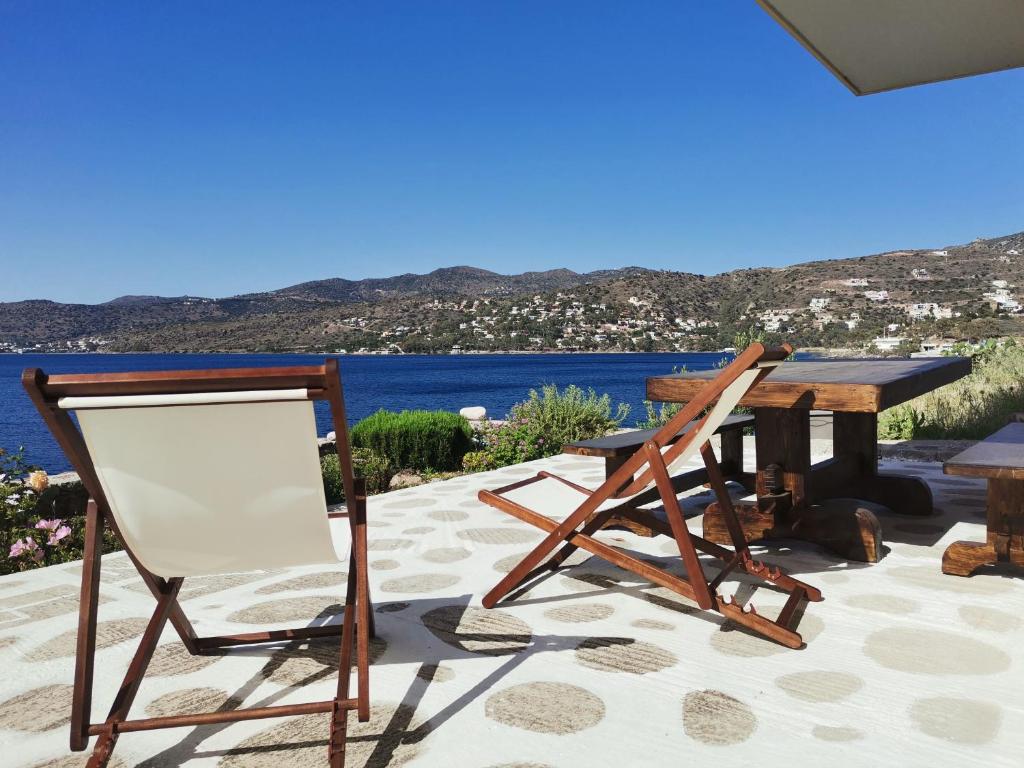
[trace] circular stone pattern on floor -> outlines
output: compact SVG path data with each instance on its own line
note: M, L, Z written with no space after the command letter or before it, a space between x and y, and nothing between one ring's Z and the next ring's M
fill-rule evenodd
M583 666L607 672L625 672L639 675L659 671L675 665L679 659L671 652L652 644L639 641L631 638L613 637L590 637L576 647L576 661Z
M69 685L49 685L27 691L0 703L0 728L28 732L42 732L65 725L70 722L71 702L73 687Z
M883 667L909 673L929 675L987 675L1004 671L1010 667L1010 657L999 648L968 636L943 631L920 628L887 628L873 633L867 637L864 647L865 654Z
M1000 633L1015 630L1020 626L1021 620L1019 616L996 609L970 605L960 606L958 611L961 618L974 629L991 631Z
M412 539L390 538L384 539L372 539L368 541L367 550L373 552L397 551L414 547L415 543Z
M425 560L435 563L448 563L460 561L472 555L470 550L460 547L446 547L428 550L422 553L421 557Z
M842 726L832 726L816 725L812 730L812 734L815 738L823 741L836 742L845 742L857 740L863 737L863 734L855 728Z
M841 701L860 690L864 684L863 680L855 675L840 672L821 670L789 674L776 678L775 684L789 695L800 700L813 703L828 703Z
M347 573L343 571L324 571L295 577L263 586L255 590L256 594L264 595L277 593L285 591L298 591L308 589L333 588L346 583Z
M532 640L532 630L523 620L501 610L476 608L459 605L451 605L432 609L421 617L422 624L436 637L451 646L467 652L491 656L506 655L522 651Z
M428 513L428 517L443 522L457 522L469 519L469 514L460 510L445 510L434 510Z
M397 768L416 757L429 725L414 721L414 710L404 705L374 701L370 709L370 721L359 723L354 713L349 713L346 746L346 765L370 768ZM218 762L224 768L281 768L285 766L318 766L326 764L326 748L329 731L329 716L321 714L294 718L281 722L242 741Z
M339 638L321 638L299 644L291 644L275 651L260 672L263 677L271 682L287 686L300 686L324 679L333 679L338 675L340 647ZM374 664L387 649L387 642L381 637L369 638L368 651L369 664Z
M145 709L146 715L150 717L162 717L185 714L212 712L222 709L235 709L241 702L230 698L226 691L212 688L190 688L182 690L169 692L158 697L148 704Z
M437 529L431 526L418 526L406 529L400 532L404 535L419 535L432 532Z
M485 709L486 717L502 724L538 733L561 735L576 733L597 725L604 718L605 708L603 701L596 695L581 687L564 683L540 681L516 685L493 694L486 700Z
M33 764L32 768L83 768L91 752L88 751L80 754L72 754L39 763ZM121 756L115 753L110 759L107 764L107 768L126 768L127 765Z
M146 677L164 677L188 674L201 670L223 658L216 655L193 655L187 650L177 637L167 643L157 646L147 668Z
M916 601L896 596L884 594L864 594L862 595L854 595L845 599L846 604L855 608L864 609L894 615L905 615L919 610L920 606Z
M405 510L421 508L423 507L434 506L438 503L437 499L425 496L416 496L418 497L389 502L380 507L385 510Z
M416 675L419 679L423 680L429 683L442 683L451 681L455 676L454 670L450 667L439 664L424 664L417 670Z
M539 541L538 532L524 529L498 528L471 528L455 532L459 538L476 543L488 545L513 545Z
M236 611L228 616L228 621L249 624L272 624L288 622L304 622L342 614L345 607L323 597L303 596L262 602Z
M138 618L125 618L97 623L96 634L96 648L100 649L110 647L140 637L148 623L148 619ZM77 628L54 637L27 653L24 660L31 662L43 662L61 658L69 658L74 656L76 651Z
M1002 718L1002 710L998 705L988 702L965 699L937 697L917 700L911 705L910 716L916 727L927 735L953 743L969 745L978 745L990 742L998 733Z
M544 612L544 616L555 621L570 623L582 623L600 620L610 617L614 612L614 608L606 604L590 603L578 603L556 608L549 609Z
M717 690L705 690L689 692L683 700L683 725L685 734L694 740L711 745L730 745L740 743L750 738L757 726L757 720L750 707L736 698Z
M631 622L631 626L638 628L645 629L663 631L670 631L676 628L673 624L652 619L639 619Z
M379 591L387 593L400 593L419 594L433 592L449 587L460 581L461 577L454 574L444 574L429 573L425 574L414 574L384 581L380 586Z
M726 655L740 657L765 657L783 653L791 653L791 650L727 619L719 630L711 635L711 646L717 651ZM808 613L803 616L796 630L801 636L805 643L809 643L823 631L825 625L819 617ZM775 615L774 610L762 610L758 611L770 616Z

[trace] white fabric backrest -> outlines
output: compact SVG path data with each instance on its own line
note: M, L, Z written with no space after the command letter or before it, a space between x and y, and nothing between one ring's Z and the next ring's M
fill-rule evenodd
M723 392L711 410L706 420L688 445L682 452L667 468L670 476L680 471L699 451L702 445L711 438L746 393L757 376L764 368L773 368L779 365L782 361L768 361L759 363L754 367L742 372ZM662 449L663 455L671 446ZM647 487L654 485L653 480Z
M101 485L124 540L146 569L164 578L228 573L343 561L349 543L332 540L321 477L313 404L304 389L176 395L63 398L59 407L75 411Z

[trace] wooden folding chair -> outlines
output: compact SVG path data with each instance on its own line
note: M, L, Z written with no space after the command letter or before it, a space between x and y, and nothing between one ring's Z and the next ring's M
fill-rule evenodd
M323 366L48 376L39 369L25 370L22 383L89 492L71 724L71 750L85 751L91 736L98 736L88 768L105 767L120 733L315 713L330 713L329 766L343 767L348 711L355 709L360 721L369 720L368 640L373 631L366 562L365 486L353 476L338 361L330 359ZM129 712L166 622L170 622L190 654L202 654L228 647L336 636L342 637L336 696L326 701L129 720ZM343 620L340 624L198 638L177 599L185 578L305 565L345 563L349 569ZM113 532L158 602L105 721L90 721L102 544L105 526ZM324 399L331 409L346 498L346 511L328 515L321 477L313 402ZM357 668L357 695L349 693L353 651ZM327 518L348 518L338 531Z
M709 439L743 396L794 351L788 344L774 350L755 343L741 353L690 402L594 491L547 472L495 490L480 491L480 500L547 532L547 536L483 598L483 606L490 608L510 592L542 572L557 569L578 547L695 601L701 608L718 612L737 623L793 649L802 647L802 638L791 626L804 602L822 600L820 591L752 558ZM679 505L673 480L673 469L683 465L699 451L704 462L710 487L714 490L734 546L733 551L690 533ZM592 537L613 514L629 519L675 539L687 577L677 577ZM716 591L724 579L736 568L788 592L788 599L775 621L760 615L754 608L723 597ZM709 579L698 557L698 550L723 562L721 572ZM666 521L641 507L661 499ZM707 410L691 431L676 441L680 429Z

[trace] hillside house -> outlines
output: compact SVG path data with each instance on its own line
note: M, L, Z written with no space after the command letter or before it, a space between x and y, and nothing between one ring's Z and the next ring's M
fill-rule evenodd
M906 337L898 336L887 337L877 337L872 341L872 346L880 351L895 351L905 342L909 340Z
M828 306L831 300L829 298L821 297L817 297L810 300L809 307L812 312L821 312Z
M934 303L916 303L905 306L907 313L913 321L933 317L937 319L950 318L954 315L951 307L944 307Z
M881 302L888 301L889 297L889 294L887 290L879 290L875 291L865 291L863 295L869 300L875 302Z

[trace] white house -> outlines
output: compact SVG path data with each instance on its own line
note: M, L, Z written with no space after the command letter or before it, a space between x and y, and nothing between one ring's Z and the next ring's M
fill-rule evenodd
M894 351L898 349L901 344L908 340L904 337L895 336L891 337L876 337L872 343L874 347L880 351Z
M887 301L889 298L889 294L887 290L878 290L876 291L865 291L864 295L868 300L876 302Z

